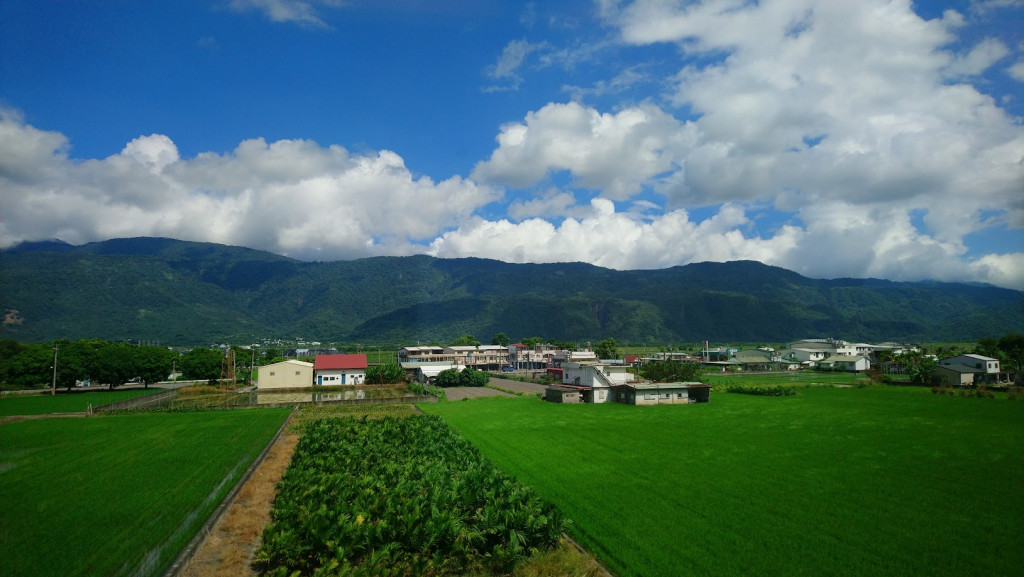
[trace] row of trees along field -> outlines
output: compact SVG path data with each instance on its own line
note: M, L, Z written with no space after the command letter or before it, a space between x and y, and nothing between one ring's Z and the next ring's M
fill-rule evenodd
M179 371L186 380L205 380L220 378L225 353L221 350L198 347L181 354L167 347L96 340L56 341L46 344L31 344L3 339L0 343L0 388L17 389L47 387L56 382L56 387L70 389L80 382L88 381L94 386L107 385L112 388L128 382L137 382L144 385L167 380L173 371Z

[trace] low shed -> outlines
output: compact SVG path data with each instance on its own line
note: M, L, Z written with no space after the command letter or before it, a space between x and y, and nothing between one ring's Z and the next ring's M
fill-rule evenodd
M564 387L551 386L546 389L545 396L546 401L558 403L580 403L580 392L575 389Z
M974 384L975 380L975 370L967 366L958 364L956 365L941 365L934 368L932 373L933 381L939 384L949 386L970 386Z
M699 402L710 402L710 386L699 382L680 382L678 383L633 383L614 387L613 400L621 403L635 405L675 404L683 404Z

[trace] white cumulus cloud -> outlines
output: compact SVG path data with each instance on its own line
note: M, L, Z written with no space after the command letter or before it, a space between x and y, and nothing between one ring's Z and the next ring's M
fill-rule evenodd
M687 149L697 140L694 130L652 104L626 108L616 113L603 113L575 102L564 104L549 104L538 111L529 113L523 123L513 123L503 126L497 140L499 145L488 160L477 163L472 175L474 179L493 184L503 184L515 187L528 187L540 182L554 172L569 171L575 179L574 184L581 187L601 190L604 196L618 200L627 199L643 188L656 182L659 175L680 169L678 163Z
M104 159L78 162L67 159L67 138L26 125L16 114L0 117L0 152L11 151L0 166L0 186L4 191L4 209L0 221L0 245L7 246L22 240L55 237L74 243L130 236L165 236L248 246L304 258L331 259L390 254L409 254L422 249L421 239L430 239L470 218L475 210L502 197L499 191L456 176L437 182L426 176L414 177L398 154L386 150L356 156L339 146L323 147L311 141L285 140L269 143L261 139L246 140L228 154L204 153L189 159L180 158L175 144L165 135L142 136L129 142L120 153Z

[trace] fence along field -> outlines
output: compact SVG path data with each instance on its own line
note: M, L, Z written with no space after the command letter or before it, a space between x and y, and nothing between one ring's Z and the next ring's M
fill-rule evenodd
M144 396L160 393L160 389L132 389L128 390L108 391L51 395L31 395L25 396L9 395L0 395L0 417L18 415L29 415L62 413L85 412L90 406L94 408L108 404Z
M70 419L66 418L27 420L0 424L0 576L83 576L160 575L289 416L288 408L194 413L156 413Z
M850 575L867 576L1018 575L1024 564L1020 533L1024 517L1024 402L939 396L919 387L807 388L797 396L773 397L715 393L710 404L684 406L560 405L521 399L484 399L466 403L442 403L419 406L426 413L441 415L502 469L524 481L574 521L571 534L619 575Z

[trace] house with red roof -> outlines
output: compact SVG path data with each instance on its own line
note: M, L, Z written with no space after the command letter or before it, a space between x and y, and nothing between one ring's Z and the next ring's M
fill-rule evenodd
M364 384L366 376L366 371L368 364L366 354L330 354L316 356L313 369L315 385L322 386L349 385L357 385Z

